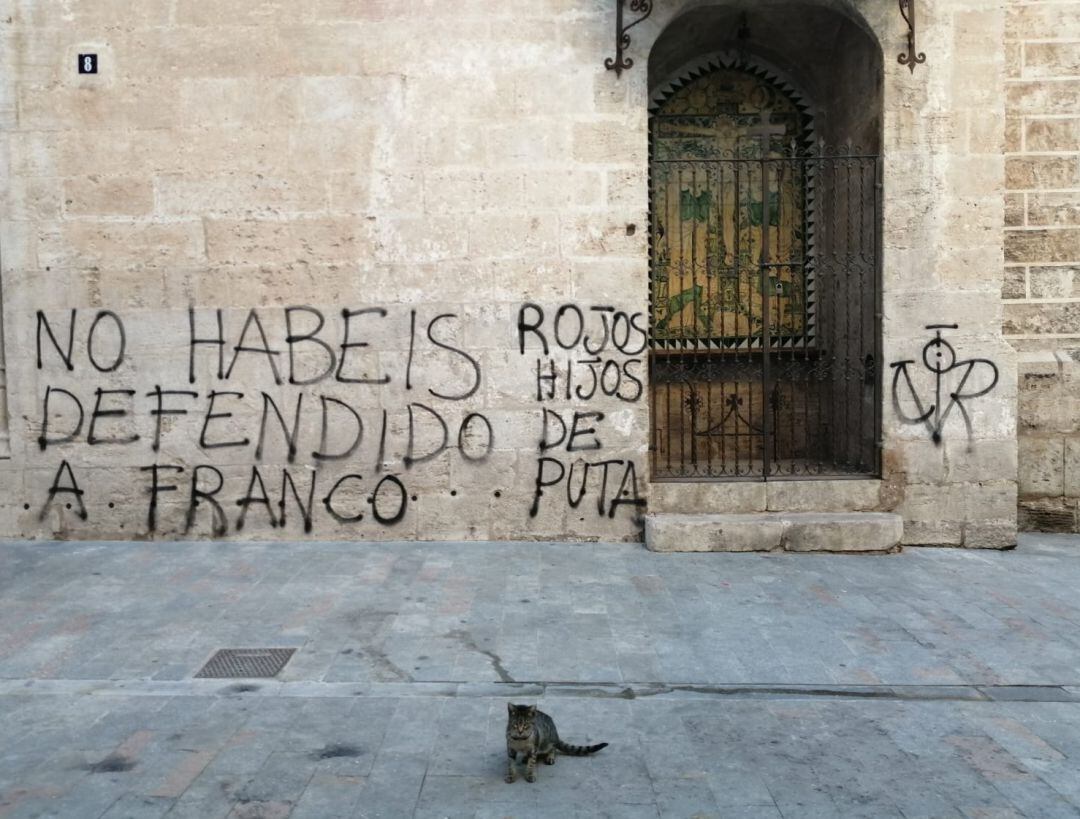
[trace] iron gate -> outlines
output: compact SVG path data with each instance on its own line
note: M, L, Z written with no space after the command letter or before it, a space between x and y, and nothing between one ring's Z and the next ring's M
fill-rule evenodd
M652 476L656 479L767 479L873 475L879 472L878 438L880 425L879 278L881 190L879 157L854 151L833 152L794 143L780 148L774 137L737 138L732 149L702 160L677 149L652 152L650 167L651 208L650 343ZM653 120L655 147L660 117Z

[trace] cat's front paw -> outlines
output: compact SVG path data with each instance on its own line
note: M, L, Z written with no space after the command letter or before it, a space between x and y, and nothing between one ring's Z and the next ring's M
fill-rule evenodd
M530 783L534 783L536 781L536 777L535 773L526 773L525 776L526 781Z
M509 773L504 777L504 781L508 784L513 784L516 780L516 775L513 773Z

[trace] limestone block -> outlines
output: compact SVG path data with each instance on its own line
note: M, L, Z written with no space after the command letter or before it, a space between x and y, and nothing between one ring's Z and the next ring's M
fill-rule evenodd
M1077 16L1078 4L1074 2L1065 2L1056 4L1044 5L1037 4L1033 5L1010 4L1006 10L1006 35L1007 39L1080 40L1080 20Z
M1023 129L1023 120L1017 117L1010 116L1006 118L1005 127L1005 133L1004 150L1011 152L1017 152L1022 150Z
M1064 440L1065 449L1064 454L1064 478L1063 493L1066 497L1075 498L1080 498L1080 437L1069 437Z
M158 210L167 217L212 215L217 216L259 216L312 213L325 211L328 205L327 190L325 180L297 173L289 176L273 176L251 173L212 177L205 174L193 175L159 175L155 182Z
M810 512L822 511L835 512L845 512L878 509L880 502L881 481L874 479L860 480L775 481L765 482L767 494L767 507L769 511Z
M1080 142L1080 117L1074 118L1046 117L1032 116L1024 119L1025 146L1028 151L1037 152L1074 151ZM1019 150L1018 143L1009 150Z
M796 552L814 552L818 551L843 552L887 551L896 547L901 541L905 524L899 515L878 513L839 514L803 513L785 517L784 550Z
M987 270L998 270L1002 269L1001 232L1002 211L998 208L984 208L994 213L992 224L970 225L954 230L949 229L948 234L953 241L948 250L941 252L938 264L938 276L942 287L964 291L996 292L1001 286L1002 279L997 276L988 275Z
M524 302L559 305L561 301L566 302L568 293L573 293L573 265L570 260L561 259L553 251L550 256L511 258L502 258L486 261L481 268L488 273L491 282L489 291L493 299L513 304L515 328L517 311ZM555 307L547 312L549 316L559 308Z
M960 546L963 541L963 529L962 524L956 521L948 520L915 521L905 520L902 544L916 546Z
M475 123L466 121L451 121L434 133L425 135L422 140L422 153L425 164L430 167L439 168L454 165L485 166L487 162L487 154L486 141L483 129L477 128Z
M1011 549L1015 547L1017 542L1017 529L1014 521L1004 522L969 523L964 525L963 546L967 548L986 549Z
M372 110L380 110L390 113L399 111L404 107L405 77L398 75L380 75L376 76L331 76L305 77L298 83L299 105L299 116L307 122L357 122L369 117ZM272 112L276 116L280 116L280 112Z
M785 550L799 552L889 551L899 544L903 531L903 520L897 515L872 513L769 513L765 514L701 514L697 515L653 514L646 515L645 534L647 548L656 551L702 552L709 551L735 552Z
M149 179L137 177L111 177L87 176L64 180L64 212L70 216L145 216L153 210L153 187Z
M763 515L693 515L653 514L646 515L645 530L645 543L650 550L661 552L756 552L777 550L781 547L785 528L784 522L777 516Z
M891 440L882 455L887 474L903 473L908 481L914 483L939 483L945 480L946 474L945 449L927 438L911 440Z
M529 119L488 128L488 148L490 161L497 166L529 165L533 166L564 161L569 148L569 133L562 119Z
M1080 531L1075 498L1045 498L1032 500L1020 500L1018 522L1022 530L1030 531L1071 533Z
M1080 42L1030 42L1025 44L1024 57L1024 75L1028 78L1050 78L1080 75Z
M764 512L766 508L766 484L762 481L746 482L652 482L650 490L649 510L653 513L707 514Z
M359 173L343 172L326 174L328 193L328 207L330 212L334 214L361 214L368 211L370 202L371 186L370 173Z
M1002 331L1007 334L1032 334L1052 333L1062 335L1080 335L1080 302L1072 303L1053 303L1025 304L1017 302L1009 302L1004 305L1005 318ZM1080 258L1079 251L1074 258Z
M520 257L525 256L535 258L555 255L558 247L558 220L552 216L495 215L482 217L474 217L467 220L468 230L468 249L471 256L483 258ZM461 228L459 223L456 228L460 232Z
M282 77L269 78L259 77L201 77L183 80L180 84L177 103L188 126L219 128L239 125L264 127L271 122L289 124L296 122L300 115L301 97L301 84L296 78Z
M1080 225L1080 202L1076 193L1039 192L1028 194L1028 221L1030 225Z
M311 173L321 175L329 171L368 173L373 165L377 139L377 129L369 121L331 122L312 125L304 124L293 128L288 132L287 165L290 171ZM371 183L373 189L383 195L377 201L393 210L419 210L421 185L418 176L406 174L402 166L405 162L398 162L394 168L396 178L389 180L380 178L373 173ZM407 203L407 207L396 206L400 203ZM268 173L264 166L259 172Z
M1017 474L1018 457L1016 441L1010 438L1005 440L979 439L970 442L949 440L944 443L945 459L947 466L946 478L950 482L978 482L986 480L1006 480Z
M524 174L518 171L487 171L468 169L436 170L424 175L424 205L429 212L437 214L448 213L471 213L492 210L504 212L520 206L523 194Z
M1005 266L1001 293L1003 299L1021 299L1027 296L1029 268L1022 266ZM1031 296L1035 297L1035 285L1033 280Z
M978 484L949 484L942 486L923 485L915 484L906 487L902 503L896 511L903 515L905 522L936 522L941 521L976 522L988 519L1008 520L1016 514L1016 483L1006 481Z
M596 255L608 257L617 256L642 258L646 254L648 234L644 224L643 214L627 214L620 220L617 214L608 214L604 217L593 214L562 217L561 222L560 248L564 256L579 256Z
M1040 266L1029 268L1028 275L1031 298L1061 298L1080 297L1080 266L1073 265L1057 266Z
M554 169L543 171L527 171L524 178L525 204L529 209L596 208L600 205L603 197L603 177L599 172L587 170L567 169Z
M1006 186L1010 190L1069 188L1080 184L1080 170L1075 157L1048 155L1022 156L1010 156L1006 161Z
M637 131L626 127L623 121L599 122L574 123L572 134L572 154L574 159L586 163L627 165L640 167L646 160L647 139L644 129Z
M372 245L365 221L347 217L295 219L291 220L210 218L205 220L207 255L211 262L249 264L254 263L277 264L286 261L326 262L331 261L350 261L367 255Z
M93 267L138 267L189 266L203 261L203 223L193 221L162 223L134 223L111 221L72 221L40 226L37 251L38 263L43 266L88 268Z
M968 140L967 149L973 153L990 153L999 155L1003 152L1005 120L1000 110L982 109L968 111Z
M1006 110L1015 115L1075 115L1080 97L1080 90L1076 83L1048 82L1039 80L1010 83L1006 88Z
M63 199L63 181L56 179L30 178L20 177L8 180L8 195L0 205L0 219L18 221L40 220L47 221L55 221L60 218Z
M626 309L632 312L648 310L644 295L638 292L641 281L647 275L644 261L629 259L608 259L601 257L581 257L570 261L570 269L575 297L595 299L599 302L624 304L627 298L635 298L636 303L626 304Z

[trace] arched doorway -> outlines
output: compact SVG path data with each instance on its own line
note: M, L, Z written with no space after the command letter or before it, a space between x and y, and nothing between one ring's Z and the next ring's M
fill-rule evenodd
M876 148L829 147L820 142L822 120L831 134L874 131L863 111L837 112L846 100L838 93L823 107L785 72L749 48L746 15L730 16L726 20L738 47L692 60L654 88L650 113L651 256L650 260L652 460L653 479L766 479L873 475L879 471L880 390L879 315L880 168Z

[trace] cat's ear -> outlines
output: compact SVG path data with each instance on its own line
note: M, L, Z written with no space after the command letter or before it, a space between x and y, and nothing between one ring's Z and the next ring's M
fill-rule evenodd
M535 715L537 711L537 707L536 705L532 705L528 707L528 714L531 716L535 716Z
M516 706L512 703L509 702L507 703L508 707L508 712L509 714L513 714L515 710Z

